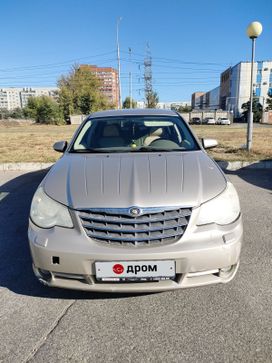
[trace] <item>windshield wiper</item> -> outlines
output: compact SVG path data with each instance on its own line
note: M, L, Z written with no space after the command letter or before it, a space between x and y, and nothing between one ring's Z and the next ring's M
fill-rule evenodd
M70 151L73 153L118 153L137 152L172 152L176 151L180 152L185 151L187 150L183 148L174 148L168 149L162 148L158 148L146 146L141 146L143 147L133 149L133 148L130 149L116 150L101 148L89 148L74 150Z
M86 148L84 149L73 150L70 152L75 153L108 153L115 152L117 151L108 150L108 151L104 149L98 148Z
M162 148L158 148L146 146L144 146L139 148L131 151L136 152L167 152L180 151L178 152L187 151L183 148L174 148L168 149Z

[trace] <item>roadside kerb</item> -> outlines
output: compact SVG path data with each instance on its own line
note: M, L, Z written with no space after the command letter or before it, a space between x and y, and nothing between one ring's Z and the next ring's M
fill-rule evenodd
M255 161L251 162L247 161L230 161L232 162L226 161L217 161L218 165L224 170L226 170L233 171L245 168L250 169L272 169L272 160L258 160L260 161Z
M263 160L259 161L250 162L246 161L235 161L231 162L225 161L219 161L217 162L220 167L225 170L233 171L238 170L243 168L258 169L272 169L272 160ZM55 163L29 163L0 163L0 171L35 171L49 168Z
M40 170L48 168L49 168L55 163L44 163L26 162L24 163L0 163L0 171L33 171Z

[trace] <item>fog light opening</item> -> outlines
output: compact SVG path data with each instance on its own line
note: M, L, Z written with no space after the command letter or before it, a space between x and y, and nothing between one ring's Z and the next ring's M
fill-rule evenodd
M227 277L231 274L233 267L233 265L229 266L228 266L220 269L220 274L219 272L220 277Z
M45 270L41 269L38 269L38 272L41 278L46 281L48 282L49 281L52 279L52 275L50 271Z

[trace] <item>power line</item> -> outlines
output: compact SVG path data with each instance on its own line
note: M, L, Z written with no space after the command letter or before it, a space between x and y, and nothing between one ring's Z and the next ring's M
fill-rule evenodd
M24 66L18 67L14 67L2 69L0 69L0 71L4 72L7 71L19 70L40 68L51 67L68 64L71 63L75 63L80 60L94 58L101 57L107 55L116 53L114 52L116 51L111 51L109 52L108 52L100 54L87 56L73 59L68 60L61 62L56 63L52 63L37 65Z
M186 64L204 65L216 65L227 66L230 64L228 63L220 63L202 62L186 61L178 60L180 59L175 59L160 57L154 57L153 55L152 59L157 59L163 61L175 63ZM140 57L144 57L144 55L143 54L135 53L133 54ZM129 52L123 51L121 51L121 53L125 53L127 54Z

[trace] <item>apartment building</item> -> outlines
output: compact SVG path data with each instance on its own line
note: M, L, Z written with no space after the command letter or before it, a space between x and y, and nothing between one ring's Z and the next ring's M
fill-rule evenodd
M203 108L205 102L204 98L205 92L196 92L192 94L191 100L191 104L193 109L199 109Z
M232 67L230 67L220 74L220 85L219 100L220 108L224 110L226 109L226 104L231 94L231 81Z
M21 107L25 107L27 105L29 97L33 97L48 96L54 98L58 97L57 96L58 88L23 88L21 92L20 91L21 103Z
M13 110L17 108L23 108L27 105L29 97L46 96L55 98L57 94L58 88L40 88L42 87L34 88L30 87L22 88L16 88L11 87L9 88L0 88L0 109Z
M107 100L117 108L118 108L119 96L119 79L117 70L111 67L98 67L94 65L83 64L79 66L79 69L87 70L91 72L97 76L101 82L100 90L103 95L107 98Z
M4 109L11 110L18 108L21 108L20 92L15 88L0 88L0 109Z
M222 109L222 107L220 105L220 88L219 86L205 93L206 97L205 102L206 100L205 107L205 108L211 110L215 110Z
M220 86L208 92L195 92L192 96L192 104L194 109L200 108L201 109L220 109L228 111L232 113L234 117L240 117L243 111L242 105L250 100L250 95L251 67L251 62L240 62L232 67L230 67L221 73L220 78ZM272 60L266 61L258 61L253 64L253 88L254 96L265 109L266 105L266 101L268 94L272 93Z
M223 98L221 100L221 93L220 97L222 104L224 104L226 110L233 112L235 117L239 117L242 111L242 104L248 101L250 97L250 86L251 66L251 62L241 62L232 67L231 66L229 84L227 93L223 95L222 94ZM254 63L253 70L253 91L260 104L266 107L266 100L268 93L272 93L272 61L259 61ZM220 88L224 87L224 83L220 84Z

